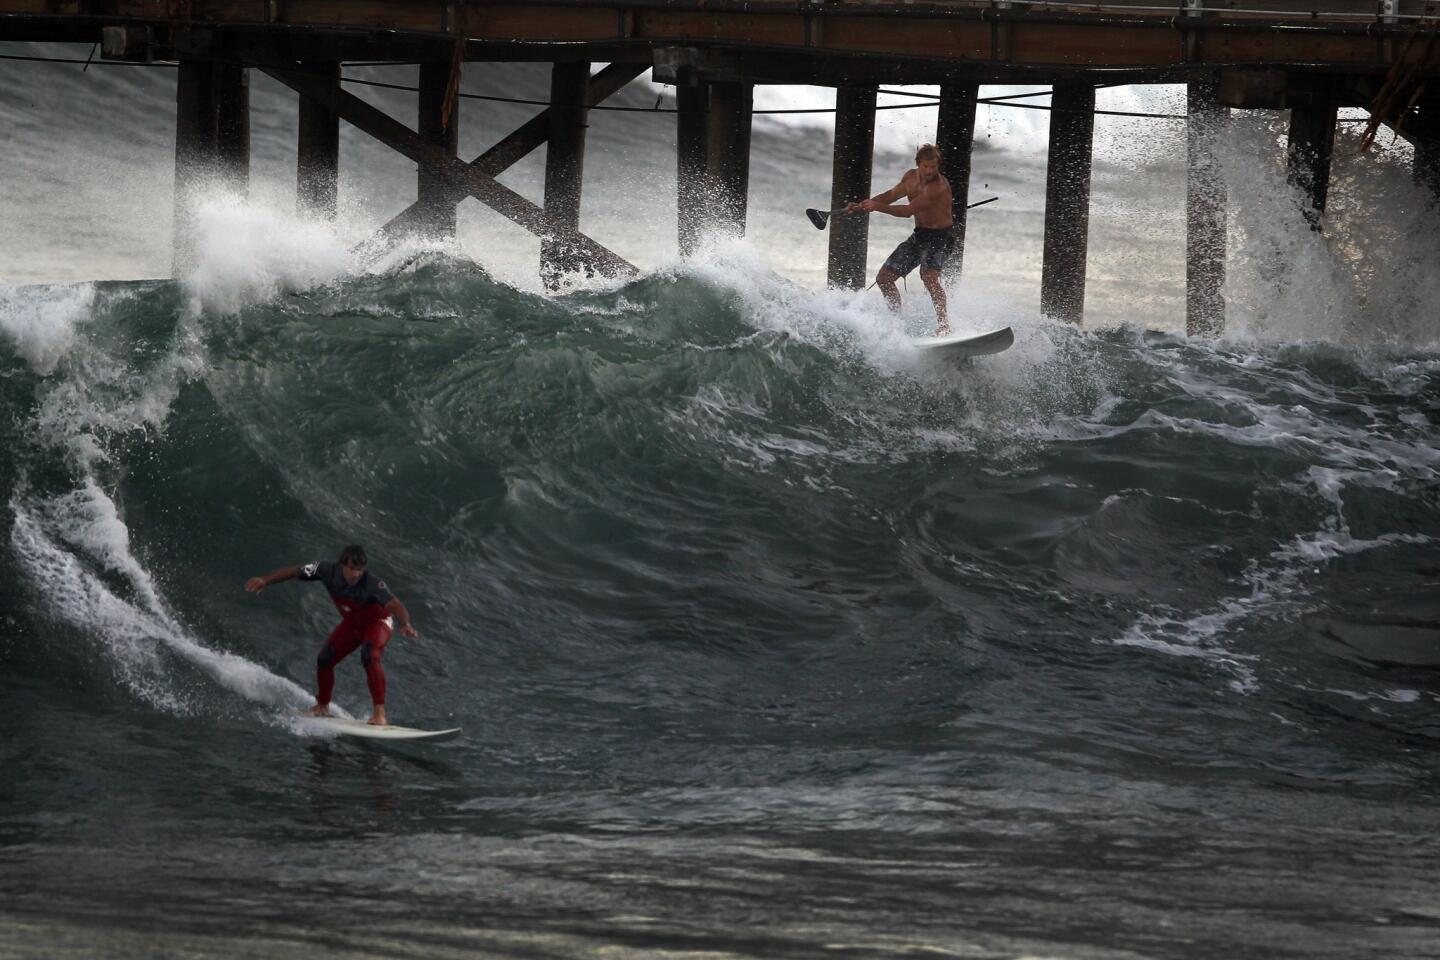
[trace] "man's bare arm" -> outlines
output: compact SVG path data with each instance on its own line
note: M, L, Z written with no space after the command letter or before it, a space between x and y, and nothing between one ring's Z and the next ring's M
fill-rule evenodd
M267 586L294 579L298 576L299 570L298 564L280 568L266 575L250 578L245 585L245 591L252 593L260 592Z
M861 205L863 210L886 213L898 217L915 217L933 222L943 221L949 218L952 196L947 184L938 189L922 190L910 204L894 204L871 201L866 201Z
M871 198L879 203L888 204L909 194L909 182L912 178L913 171L906 173L896 186L883 193Z
M862 203L861 208L867 212L880 212L903 218L914 216L916 212L916 206L912 203L897 204L879 203L873 200L867 200Z
M392 597L385 606L386 611L396 618L399 632L403 635L412 638L418 638L418 633L413 627L408 610L398 598Z
M852 212L864 210L868 213L871 208L866 208L865 204L889 204L902 197L908 196L908 183L911 178L913 171L906 174L896 186L867 200L853 203L847 203L846 210Z

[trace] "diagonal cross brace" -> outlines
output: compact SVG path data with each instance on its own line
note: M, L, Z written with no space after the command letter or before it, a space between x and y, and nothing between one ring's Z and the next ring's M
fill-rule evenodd
M495 177L548 141L551 110L547 108L472 161L470 165L489 177ZM611 63L589 80L585 106L590 107L602 102L651 67L647 64ZM410 231L423 221L424 208L418 200L389 221L359 246L357 250L372 250L389 244ZM457 201L465 196L462 191L455 197Z
M303 96L325 107L347 122L415 162L430 165L450 181L458 193L473 196L514 222L538 235L570 243L603 274L612 276L639 273L634 266L597 242L563 224L552 222L541 208L472 165L427 142L415 131L357 97L335 87L333 83L297 67L256 64L264 73Z

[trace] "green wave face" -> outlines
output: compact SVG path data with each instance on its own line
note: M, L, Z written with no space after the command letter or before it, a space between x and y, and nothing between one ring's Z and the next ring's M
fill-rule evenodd
M1093 336L1031 320L1010 352L960 367L924 366L891 320L772 278L674 270L553 300L515 291L468 264L422 255L391 270L273 296L229 312L197 309L191 291L166 282L13 291L68 319L62 351L15 328L5 360L10 457L4 467L13 530L6 570L23 588L22 631L73 636L82 676L109 662L135 694L175 711L244 710L304 699L309 657L332 617L322 596L295 586L252 598L238 589L245 577L283 564L326 558L359 541L435 642L407 652L455 706L512 695L516 678L544 686L575 668L620 674L642 701L657 649L691 664L701 689L657 694L698 712L721 701L758 716L796 693L778 669L735 702L727 684L761 664L839 663L880 677L873 697L827 697L797 710L908 727L914 717L887 698L893 684L944 712L966 670L905 671L897 663L968 664L975 648L1049 662L1051 638L1106 654L1134 645L1194 655L1237 689L1259 688L1298 653L1265 643L1267 663L1247 663L1275 618L1297 619L1338 603L1322 584L1357 561L1392 576L1434 536L1433 357L1349 357L1323 345L1244 350L1120 332ZM266 677L251 691L231 669ZM251 666L209 660L221 651Z
M470 264L428 252L378 273L279 283L242 278L0 289L0 481L3 485L1 743L18 745L0 796L0 837L63 854L113 818L146 826L112 830L99 867L131 857L159 902L219 828L248 838L230 860L248 895L279 859L286 877L330 877L334 851L296 855L363 809L367 842L343 848L352 886L394 876L388 846L458 877L475 868L477 838L625 837L654 886L646 910L673 919L690 909L668 891L714 862L705 850L670 861L663 838L742 837L774 862L812 862L814 838L837 836L833 855L853 865L869 844L922 879L934 854L970 863L973 843L998 844L983 882L1003 886L1015 860L1040 856L1066 877L1077 851L1068 841L974 840L957 823L1027 823L1039 808L1094 810L1135 849L1277 842L1344 859L1348 840L1333 828L1338 795L1352 823L1376 797L1422 796L1433 775L1424 752L1393 747L1434 741L1436 476L1440 357L1420 349L1357 352L1323 344L1208 343L1123 329L1093 334L1015 314L972 320L1016 328L1012 349L959 366L927 364L883 307L850 294L807 292L751 264L709 261L551 299L515 290ZM392 722L465 731L437 760L356 759L293 718L314 701L316 655L337 617L320 587L285 583L248 595L245 579L286 565L331 558L354 541L409 609L420 638L393 637L384 655ZM569 886L530 865L526 904L550 904L555 943L571 945ZM338 665L337 706L363 718L370 700L358 662ZM936 905L861 916L910 944ZM1197 836L1190 804L1224 780L1206 812L1249 826ZM447 911L489 901L470 881L433 881ZM54 807L86 826L38 835L33 810ZM54 895L38 912L63 926L85 911ZM1072 886L1124 904L1093 871ZM286 906L311 915L333 904L288 893ZM1025 916L1051 916L1051 897L1027 894ZM1028 920L1008 934L1016 944L1038 944ZM1402 814L1424 824L1430 808L1406 800ZM44 867L47 891L74 882ZM847 898L880 882L863 873Z

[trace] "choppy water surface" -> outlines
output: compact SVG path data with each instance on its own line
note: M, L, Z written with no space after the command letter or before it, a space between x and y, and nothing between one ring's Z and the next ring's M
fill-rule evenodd
M907 341L930 321L917 303L896 323L874 296L820 291L780 275L755 244L717 242L691 264L661 263L630 282L541 297L448 250L410 247L367 269L351 262L339 237L223 198L205 208L200 266L184 280L0 286L0 759L0 955L26 957L282 956L1173 957L1437 957L1440 770L1439 357L1425 313L1354 299L1329 266L1313 283L1314 335L1291 335L1295 278L1239 260L1236 335L1212 344L1133 324L1089 332L1053 324L984 285L956 295L968 327L1015 326L1016 347L962 368L925 367ZM314 656L335 615L319 587L287 584L250 597L243 579L284 564L331 557L348 541L362 542L423 633L386 651L393 721L464 726L465 739L427 747L369 749L308 734L289 718L310 700ZM368 706L359 663L339 667L338 703L354 714Z

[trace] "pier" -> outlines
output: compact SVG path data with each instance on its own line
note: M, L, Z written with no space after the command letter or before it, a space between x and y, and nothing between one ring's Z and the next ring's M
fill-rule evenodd
M1187 331L1208 336L1223 331L1227 200L1214 149L1233 110L1289 110L1287 169L1310 225L1323 232L1337 110L1363 107L1374 129L1389 128L1414 146L1416 179L1433 191L1440 186L1440 93L1425 86L1440 70L1440 3L1423 0L1212 0L1017 3L1006 0L934 0L900 3L863 0L517 0L496 3L422 0L0 0L0 40L94 43L103 59L177 63L175 268L184 270L197 184L217 178L243 188L249 173L249 73L261 70L299 97L297 203L310 217L334 216L340 122L349 123L417 164L417 198L366 242L374 250L408 233L453 234L456 204L472 197L541 237L540 276L553 288L575 273L624 276L635 267L580 230L587 112L642 74L676 87L677 230L681 253L690 254L708 231L746 232L754 87L771 84L828 85L836 90L832 206L871 194L876 95L882 85L935 85L940 88L936 134L952 189L959 246L947 272L954 283L961 271L976 104L982 84L1037 84L1053 86L1045 206L1041 304L1046 315L1081 324L1084 314L1093 123L1097 86L1183 82L1187 91ZM477 158L458 156L459 84L467 62L529 61L552 64L550 98L544 110ZM420 78L414 118L392 117L344 90L345 63L416 63ZM827 270L831 286L860 289L867 278L865 217L833 220ZM501 172L542 145L546 150L543 203L536 204L496 181Z

